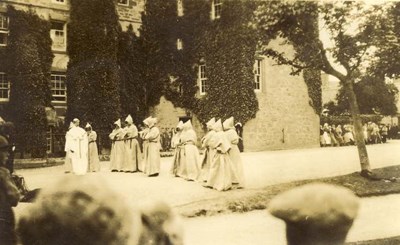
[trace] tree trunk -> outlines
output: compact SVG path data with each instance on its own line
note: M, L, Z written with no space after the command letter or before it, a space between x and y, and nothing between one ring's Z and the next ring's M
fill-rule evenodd
M347 94L350 107L350 111L352 115L355 135L355 139L358 150L360 162L362 173L365 172L369 173L371 170L369 159L366 147L365 142L360 114L359 108L356 96L354 92L353 85L353 81L351 80L347 79L342 81L346 89Z

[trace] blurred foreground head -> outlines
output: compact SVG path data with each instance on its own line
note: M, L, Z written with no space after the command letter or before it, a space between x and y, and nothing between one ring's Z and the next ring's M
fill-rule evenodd
M282 193L275 197L270 203L268 209L270 213L286 222L286 232L288 245L339 245L344 244L347 234L357 214L359 206L359 200L351 191L343 187L336 186L325 184L308 184Z
M148 245L152 244L163 245L183 245L183 225L180 217L173 211L169 205L164 202L160 201L151 201L142 207L141 211L143 227L143 231L140 240L140 245Z
M139 235L141 231L140 215L128 209L124 201L117 195L97 176L66 176L53 186L43 189L35 203L21 216L18 226L18 231L20 235L22 244L27 245L37 244L46 245L54 244L61 245L85 245L89 244L94 245L134 245L138 243Z

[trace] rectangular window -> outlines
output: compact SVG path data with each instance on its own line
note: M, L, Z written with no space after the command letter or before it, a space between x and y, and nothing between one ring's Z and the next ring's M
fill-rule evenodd
M52 76L51 74L51 86L52 98L52 102L66 102L67 95L66 94L66 82L65 84L66 76L64 75L57 75L53 74Z
M262 60L256 60L254 64L254 87L255 91L261 91L261 68Z
M130 6L129 5L129 0L118 0L118 5Z
M8 32L9 20L7 16L6 16L2 13L0 13L0 46L6 46L7 44Z
M46 133L46 141L47 149L47 153L52 153L52 129L53 128L49 127Z
M52 45L52 49L54 50L58 50L65 51L66 49L66 24L62 22L51 21L51 28L50 35L53 42Z
M6 74L2 72L0 72L0 101L8 101L9 98L10 84L9 82Z
M182 39L177 39L177 50L182 50L183 48L183 44Z
M206 66L204 65L200 65L199 68L198 74L200 86L200 94L202 95L206 94L208 86L207 83L206 70Z
M221 17L222 5L222 0L213 0L212 5L212 14L211 12L212 18L213 20L218 19Z
M183 0L177 0L177 12L178 16L182 16L184 15L183 10Z

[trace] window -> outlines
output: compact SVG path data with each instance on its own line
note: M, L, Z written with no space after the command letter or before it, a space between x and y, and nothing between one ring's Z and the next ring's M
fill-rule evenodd
M221 17L222 5L222 0L213 0L212 5L212 14L211 12L212 18L213 20L218 19Z
M183 0L177 0L177 12L178 16L182 16L184 15L183 10Z
M129 6L129 0L118 0L118 4L120 5Z
M261 68L262 60L257 59L254 64L254 89L257 91L261 91Z
M51 74L51 86L52 98L52 102L66 102L66 86L65 82L66 76L64 75L57 75L53 74L52 76Z
M58 50L65 51L66 49L66 31L65 29L66 27L65 23L61 22L57 22L53 21L52 23L51 21L51 28L50 35L53 42L52 45L52 49L54 50Z
M8 31L9 20L8 17L1 13L0 14L0 46L5 46L7 45Z
M6 74L2 72L0 72L0 101L4 101L9 99L10 82L9 84L9 82Z
M48 129L46 133L46 141L47 149L47 153L51 153L52 151L52 137L53 133L52 132L52 128L50 127L48 127Z
M182 50L183 48L183 44L182 39L177 39L177 50Z
M200 86L200 94L203 95L206 93L208 85L207 87L206 67L205 65L200 65L198 74Z

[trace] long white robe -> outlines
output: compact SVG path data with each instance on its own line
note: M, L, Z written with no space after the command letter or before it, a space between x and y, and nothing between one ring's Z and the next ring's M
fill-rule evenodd
M124 134L123 129L119 128L114 130L109 134L109 138L112 140L112 144L110 156L110 166L111 170L113 170L122 171L122 167L124 159L124 153L125 149L124 144Z
M197 137L195 131L192 129L184 129L180 136L181 143L184 148L184 153L183 157L184 159L179 166L178 175L183 178L187 180L197 181L200 177L200 171L201 165L199 152L197 146L196 147Z
M160 170L160 143L159 141L160 137L160 133L158 128L154 126L149 129L149 130L144 136L145 143L144 144L143 148L144 160L143 158L144 164L144 172L146 175L150 175L159 174Z
M89 167L89 171L94 172L100 171L100 167L98 151L97 143L96 142L97 138L97 134L96 132L92 130L88 135L89 144L88 153Z
M138 171L139 169L139 165L141 162L141 152L139 144L137 140L138 135L138 131L135 125L131 124L133 125L127 126L124 128L124 132L125 136L124 137L125 141L124 145L125 149L124 161L122 166L122 170L127 172L131 172Z
M88 139L87 134L85 130L79 127L73 127L68 131L66 139L66 144L65 148L71 160L72 165L72 169L75 174L80 175L86 174L88 169Z
M239 141L239 137L235 129L230 129L224 132L226 136L231 145L231 148L228 154L231 160L232 164L232 180L233 184L237 184L239 188L240 187L244 187L245 183L244 176L243 164L241 159L240 152L238 146Z

